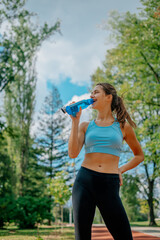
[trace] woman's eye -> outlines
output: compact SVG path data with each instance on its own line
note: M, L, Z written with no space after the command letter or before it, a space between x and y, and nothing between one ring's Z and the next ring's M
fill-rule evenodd
M90 93L92 94L95 94L99 92L96 91L94 92Z

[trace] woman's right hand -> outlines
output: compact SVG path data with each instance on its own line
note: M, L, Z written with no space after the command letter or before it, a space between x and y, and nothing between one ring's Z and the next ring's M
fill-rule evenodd
M72 116L74 115L69 115L73 121L80 120L81 115L82 111L82 109L81 106L79 112L76 113L76 117ZM71 105L75 103L74 101L69 104L70 105Z
M120 186L124 185L123 184L123 181L121 169L119 168L118 170L119 174Z

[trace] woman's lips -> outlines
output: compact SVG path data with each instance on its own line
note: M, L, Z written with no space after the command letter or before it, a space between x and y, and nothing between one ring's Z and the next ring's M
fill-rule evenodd
M92 99L94 100L93 105L97 100Z

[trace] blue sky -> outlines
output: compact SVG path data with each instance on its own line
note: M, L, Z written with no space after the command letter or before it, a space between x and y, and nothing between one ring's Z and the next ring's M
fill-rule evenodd
M137 8L141 7L140 0L94 0L40 0L38 1L28 0L26 6L30 10L37 13L38 15L37 21L41 24L46 22L50 25L55 23L58 18L61 22L61 29L62 35L56 33L53 38L43 44L40 49L37 56L37 66L36 64L38 80L37 81L36 104L36 112L38 112L47 93L47 81L51 82L56 85L60 93L64 105L73 98L74 95L80 96L88 92L88 89L91 84L91 76L100 65L100 68L105 57L106 50L114 46L110 40L106 41L109 34L109 31L102 29L102 25L107 22L110 12L115 10L121 13L128 11L133 13L138 12Z
M83 94L88 92L88 87L87 85L79 86L78 85L71 82L71 78L67 77L69 78L66 78L62 83L61 81L55 86L58 88L61 98L62 101L64 105L72 99L72 98L75 94L75 92L77 96L79 96L83 95ZM53 82L49 80L47 83ZM48 89L50 88L49 86Z

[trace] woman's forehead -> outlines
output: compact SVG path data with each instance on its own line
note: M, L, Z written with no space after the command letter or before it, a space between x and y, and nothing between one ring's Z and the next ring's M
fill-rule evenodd
M91 92L94 92L96 90L102 90L102 86L98 85L96 86L95 86Z

